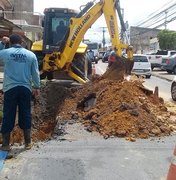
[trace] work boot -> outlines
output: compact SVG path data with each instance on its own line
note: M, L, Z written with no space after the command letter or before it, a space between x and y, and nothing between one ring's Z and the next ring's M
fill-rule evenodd
M0 150L5 151L10 151L11 149L9 144L10 142L10 133L4 133L6 134L2 134L2 145L0 149Z
M30 150L32 148L31 139L31 129L28 129L24 130L24 136L25 144L25 148L26 150Z

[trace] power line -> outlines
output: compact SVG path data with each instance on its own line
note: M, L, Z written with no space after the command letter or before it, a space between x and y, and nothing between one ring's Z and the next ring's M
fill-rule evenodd
M106 30L104 29L108 27L99 27L102 28L103 37L102 40L103 48L104 48L106 43L105 36L105 35Z
M160 20L158 21L162 20L160 19L163 18L163 14L160 14L157 18L153 19L150 21L148 21L146 25L142 27L149 27L156 23L156 21ZM152 25L152 23L153 23L153 24Z
M162 22L160 21L165 21L166 22L167 21L165 17L162 17L162 19L160 19L147 26L144 27L148 28L154 25L157 25L155 24ZM167 15L167 19L168 18L176 14L176 12L171 13L173 14Z
M150 32L154 30L156 31L157 28L161 27L166 23L164 22L152 28L146 28L146 30L142 32L139 32L130 36L130 38L133 38L144 34ZM176 16L172 18L171 19L166 21L167 24L171 22L176 20ZM143 28L142 26L141 28ZM158 30L159 32L159 29Z
M167 22L164 22L161 24L153 28L154 29L161 27L164 25L165 25L165 23L167 24L175 20L176 20L176 16L171 19L166 21Z
M166 8L153 16L146 19L147 20L142 20L144 21L139 23L135 26L141 26L145 24L145 23L149 23L147 22L155 18L156 18L161 15L167 11L172 10L176 5L176 3L175 3L171 5L167 8Z
M176 0L172 0L170 1L165 4L160 8L156 10L157 11L150 13L152 14L147 15L149 16L144 19L138 22L137 24L140 24L141 23L152 16L158 12L160 12L162 8L165 8L166 6Z

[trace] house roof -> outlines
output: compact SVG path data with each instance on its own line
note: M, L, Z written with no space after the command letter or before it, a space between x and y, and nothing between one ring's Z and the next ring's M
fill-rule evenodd
M13 7L10 1L8 0L1 0L5 7L5 9L12 9Z
M6 19L1 17L0 20L0 29L12 30L16 30L21 31L22 29L18 26L16 25L12 22Z

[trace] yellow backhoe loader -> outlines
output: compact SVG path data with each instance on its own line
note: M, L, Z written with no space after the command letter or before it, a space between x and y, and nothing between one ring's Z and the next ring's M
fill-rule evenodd
M34 51L38 57L41 74L41 78L45 78L46 76L50 79L58 77L59 78L66 79L69 77L81 83L86 83L89 79L89 75L91 75L91 64L85 60L87 46L81 43L84 36L87 31L96 21L103 13L105 18L112 44L114 50L119 60L118 67L120 64L124 64L124 58L121 58L124 51L128 55L125 59L127 65L119 67L129 70L129 64L131 63L133 56L132 48L129 44L129 40L125 45L120 40L119 34L118 17L122 28L125 34L126 32L125 27L121 13L120 3L119 0L101 0L96 3L95 1L87 3L81 10L79 13L71 9L63 8L51 8L45 9L44 13L43 34L43 41L39 42L35 42L32 47L32 51Z

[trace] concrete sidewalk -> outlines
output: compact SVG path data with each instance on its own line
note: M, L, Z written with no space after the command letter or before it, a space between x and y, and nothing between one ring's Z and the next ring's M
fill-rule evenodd
M164 79L168 81L172 81L173 80L175 75L173 74L169 74L165 71L152 71L152 76L158 77L162 79Z

